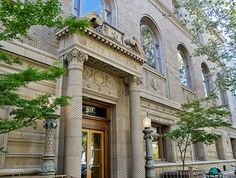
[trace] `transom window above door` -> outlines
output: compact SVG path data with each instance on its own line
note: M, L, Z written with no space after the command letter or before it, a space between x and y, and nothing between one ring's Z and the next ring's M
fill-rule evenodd
M112 8L110 0L74 0L73 7L73 15L77 17L82 17L86 16L89 12L95 12L101 17L109 24L111 25L112 23Z
M95 116L103 118L106 118L107 116L107 112L106 108L99 107L95 106L87 105L88 104L83 104L82 107L82 111L83 115L91 116Z

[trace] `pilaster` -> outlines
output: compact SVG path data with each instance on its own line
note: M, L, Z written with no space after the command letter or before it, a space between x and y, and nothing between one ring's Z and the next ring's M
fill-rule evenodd
M64 60L68 61L68 81L67 96L71 97L70 102L67 109L67 114L65 136L65 172L66 174L76 178L81 178L81 145L82 123L82 81L83 67L84 61L88 60L88 55L76 49L73 49L64 56Z

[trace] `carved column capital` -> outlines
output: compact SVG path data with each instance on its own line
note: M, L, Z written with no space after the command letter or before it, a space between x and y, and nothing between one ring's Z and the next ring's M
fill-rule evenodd
M142 78L137 76L128 76L127 78L126 76L124 83L129 85L131 89L134 88L138 88L142 83Z
M68 62L68 68L70 69L74 67L78 67L81 66L79 67L83 66L83 63L88 60L88 55L81 51L77 49L73 49L67 53L64 56L63 54L63 59Z

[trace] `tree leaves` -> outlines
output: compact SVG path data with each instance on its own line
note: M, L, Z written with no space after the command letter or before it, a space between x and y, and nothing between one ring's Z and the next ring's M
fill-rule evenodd
M212 97L208 97L201 100L191 100L186 103L181 105L181 109L174 114L180 119L177 123L177 128L166 134L166 138L173 140L177 145L181 154L181 158L183 165L184 170L185 159L187 148L192 144L201 142L208 145L214 143L217 137L218 137L215 133L205 130L208 129L223 127L228 127L232 124L227 120L228 116L230 116L230 112L223 106L218 106L214 105L209 107L205 104L212 101Z
M0 118L0 134L10 132L10 131L24 127L32 126L36 126L37 120L42 119L58 119L59 115L56 114L56 110L68 104L69 97L63 96L55 98L51 104L50 102L51 94L38 95L31 99L23 98L18 92L19 88L27 85L32 82L38 82L44 80L49 80L54 81L65 73L65 70L59 65L53 65L45 70L40 70L30 64L26 69L15 73L5 73L0 76L0 106L9 106L11 109L10 115L11 119ZM0 41L5 40L12 40L14 39L19 40L26 37L30 28L33 26L38 25L56 28L64 28L66 25L71 33L83 33L86 27L90 25L89 19L80 19L72 17L69 17L65 19L61 16L62 11L60 1L58 0L14 0L16 1L8 0L0 0L0 20L2 28L0 32ZM16 63L20 64L21 58L4 51L4 47L0 45L0 62L4 62L10 65Z
M188 14L187 16L183 15L181 17L181 21L188 22L183 24L191 28L191 30L195 36L195 40L192 41L200 47L195 50L195 56L204 56L210 61L215 63L217 67L214 69L217 69L216 72L219 72L219 76L215 82L217 87L224 88L224 90L229 90L234 91L236 88L236 83L234 82L236 73L235 69L236 51L236 5L235 7L236 1L234 0L214 0L216 1L208 0L178 0L177 3L182 7L187 10ZM208 38L208 43L199 43L199 40L196 40L198 34L204 32Z
M0 81L0 106L6 105L10 106L13 110L9 113L13 118L9 120L0 119L0 133L6 133L10 131L24 127L31 126L36 124L36 120L41 119L54 118L56 119L60 117L55 114L55 112L59 107L67 105L69 97L64 96L56 98L50 106L49 102L49 98L53 95L47 94L43 95L39 95L34 99L26 99L21 97L17 92L20 87L25 86L31 82L35 82L45 80L54 80L64 74L64 69L56 66L52 66L45 70L40 70L32 66L28 66L28 68L18 73L7 73L2 75Z
M36 0L32 2L31 0L23 0L25 1L19 0L14 1L10 0L1 0L0 5L0 20L4 28L4 31L0 33L0 40L15 39L17 39L23 36L27 36L27 33L31 26L36 25L44 25L50 27L61 26L62 24L62 18L60 17L61 9L60 2L57 0L46 0L48 1L40 0Z
M0 0L0 21L3 27L3 31L0 34L0 41L3 40L19 39L23 37L27 37L28 30L33 26L38 25L56 28L62 28L68 25L70 33L77 33L75 32L83 33L85 28L89 26L90 24L89 20L85 18L81 19L75 18L71 16L65 19L61 15L62 11L61 10L61 5L59 0L33 0L35 1L27 0L18 0L14 1L10 0Z

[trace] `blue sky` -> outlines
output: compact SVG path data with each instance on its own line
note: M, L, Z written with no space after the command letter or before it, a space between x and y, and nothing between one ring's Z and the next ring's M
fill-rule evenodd
M80 11L81 9L80 14L80 16L84 16L88 14L88 12L94 11L101 15L102 11L102 1L100 0L82 0L79 2L81 3L80 6L81 6ZM87 1L88 1L90 2L88 3Z

